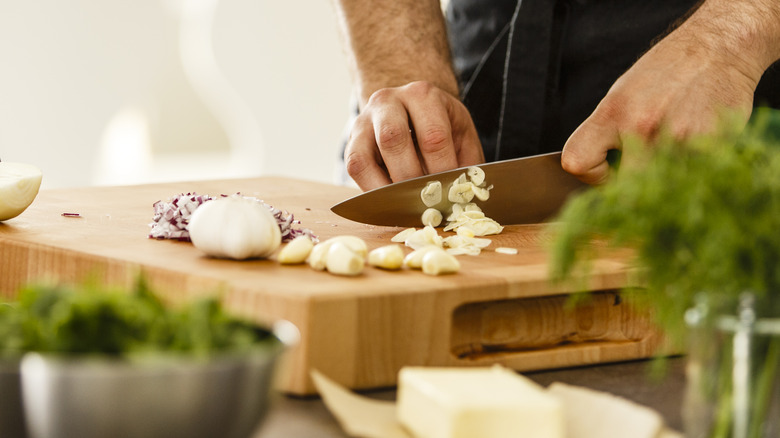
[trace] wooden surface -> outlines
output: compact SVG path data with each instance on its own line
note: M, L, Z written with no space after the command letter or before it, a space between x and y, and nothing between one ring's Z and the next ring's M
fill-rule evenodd
M10 297L24 283L50 277L75 282L89 275L102 275L109 283L128 283L142 270L148 277L153 287L173 303L201 294L221 293L228 309L264 324L280 319L292 321L301 331L301 343L291 350L283 369L282 390L301 395L313 391L307 372L313 367L352 389L393 385L399 368L406 365L483 365L496 362L520 370L536 370L649 357L658 341L643 315L628 310L613 290L625 284L627 268L619 256L599 260L588 287L592 291L608 291L571 313L564 311L565 295L577 290L572 285L553 285L548 281L545 242L549 240L542 225L507 226L502 234L491 237L493 244L479 256L459 256L463 268L459 274L434 277L415 271L390 272L369 268L358 278L346 278L312 270L307 266L283 266L272 260L233 261L208 258L188 243L147 239L153 203L187 191L213 195L236 193L257 197L290 213L323 239L348 233L365 239L370 248L386 245L400 229L359 224L340 218L328 210L330 206L358 192L354 189L304 181L269 177L265 178L43 191L25 213L0 225L0 293ZM502 246L519 248L518 255L498 254L489 249ZM81 214L79 218L63 217L64 212Z

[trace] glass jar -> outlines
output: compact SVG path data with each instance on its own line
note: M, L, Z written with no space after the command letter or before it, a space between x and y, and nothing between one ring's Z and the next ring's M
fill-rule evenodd
M780 318L759 316L757 310L766 310L756 305L753 295L744 294L736 305L728 300L717 301L701 296L695 306L685 314L689 332L688 362L686 368L687 383L683 415L686 438L780 438Z

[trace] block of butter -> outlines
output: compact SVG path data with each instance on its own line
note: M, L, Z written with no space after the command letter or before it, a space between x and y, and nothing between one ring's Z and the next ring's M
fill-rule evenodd
M399 374L397 401L398 418L402 425L417 438L564 438L564 421L561 402L545 392L544 388L511 370L498 366L492 367L461 368L404 367Z

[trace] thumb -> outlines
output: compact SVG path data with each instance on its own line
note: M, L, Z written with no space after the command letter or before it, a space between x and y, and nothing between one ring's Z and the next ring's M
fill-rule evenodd
M614 126L600 124L587 119L571 135L563 148L561 162L563 169L587 184L595 185L606 183L610 176L610 165L607 159L609 150L621 149L618 132Z

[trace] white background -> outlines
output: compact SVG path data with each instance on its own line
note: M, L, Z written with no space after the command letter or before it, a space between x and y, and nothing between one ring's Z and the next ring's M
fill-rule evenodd
M54 188L268 175L280 175L331 183L337 181L339 152L350 109L350 84L333 8L329 0L289 1L241 0L0 0L0 160L35 163L44 173L43 188Z

